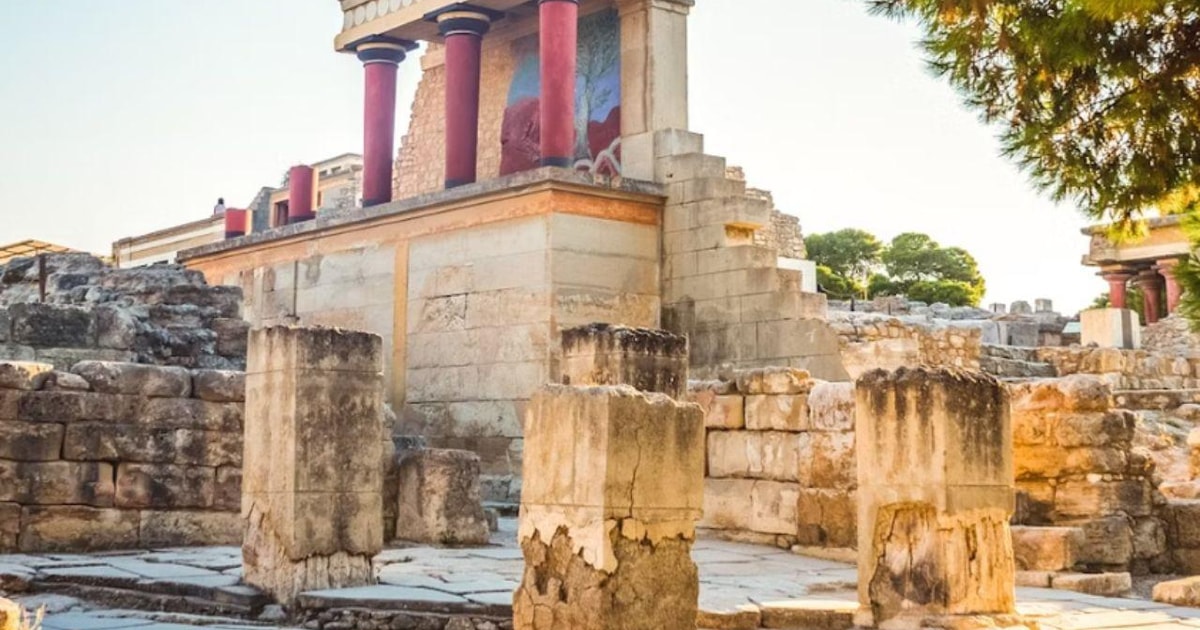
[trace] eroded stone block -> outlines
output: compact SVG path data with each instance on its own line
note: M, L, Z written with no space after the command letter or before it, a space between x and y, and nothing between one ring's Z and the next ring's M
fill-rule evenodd
M480 458L473 452L457 450L429 449L410 452L400 461L398 475L399 486L396 537L403 540L426 543L456 545L485 545L489 539L489 526L483 509L480 488Z
M245 373L236 371L214 370L197 370L192 374L193 395L202 400L221 403L230 402L243 402L245 398Z
M605 324L594 324L562 331L562 380L563 384L580 386L627 384L640 391L663 393L677 400L683 400L687 392L688 368L688 341L686 337L658 330L630 328Z
M53 371L53 365L46 363L15 361L0 361L0 389L31 390L39 389L46 374Z
M809 429L809 412L806 395L750 395L745 397L745 421L747 429L757 431L805 431Z
M1080 547L1083 541L1083 531L1077 528L1061 527L1011 527L1014 553L1017 568L1022 571L1068 571L1075 565L1076 550Z
M71 371L87 380L93 391L100 393L137 395L149 397L178 398L188 398L191 394L191 374L187 369L178 367L98 361L81 361L73 366Z
M772 367L739 371L735 373L739 393L746 395L779 394L807 394L814 384L808 371L800 369L783 367Z
M77 552L88 550L126 549L137 548L139 533L139 516L137 511L106 508L96 508L73 505L39 507L24 507L22 515L22 529L19 540L19 548L26 552L66 551Z

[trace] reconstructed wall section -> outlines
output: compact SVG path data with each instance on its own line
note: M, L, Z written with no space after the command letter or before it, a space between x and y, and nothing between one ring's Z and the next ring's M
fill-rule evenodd
M829 324L837 334L842 358L846 369L852 379L872 369L896 369L903 366L953 367L975 370L980 369L981 343L981 331L975 328L919 323L882 315L851 312L830 312Z
M240 500L244 374L233 372L88 361L77 363L70 372L56 370L49 364L0 362L0 551L76 551L237 543L241 537Z
M1145 350L1127 350L1108 348L1069 347L1065 348L1037 348L1037 358L1054 366L1060 376L1079 374L1101 375L1115 390L1145 390L1190 389L1200 388L1200 357L1192 358L1151 353Z
M810 379L807 373L782 367L739 372L735 382L694 382L689 397L704 409L707 435L704 517L699 525L731 538L768 543L787 548L794 546L852 549L856 542L854 396L852 383L829 383Z

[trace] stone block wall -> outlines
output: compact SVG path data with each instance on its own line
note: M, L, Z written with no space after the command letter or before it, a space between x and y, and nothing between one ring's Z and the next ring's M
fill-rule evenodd
M1037 348L1037 360L1053 365L1060 376L1080 374L1101 376L1115 390L1200 389L1200 357L1192 358L1151 353L1145 350L1128 350L1108 348L1069 347L1065 348Z
M1173 315L1143 328L1141 334L1142 348L1147 351L1158 354L1191 357L1200 356L1200 336L1192 331L1187 319L1177 315Z
M0 266L0 359L48 362L63 370L82 360L108 360L209 369L244 369L248 325L240 319L242 295L238 288L207 285L202 274L171 264L118 270L87 254L53 254L30 258L15 258Z
M843 312L830 312L829 324L837 334L842 357L847 371L853 379L872 369L895 369L904 366L952 367L979 370L982 351L982 332L977 328L938 325L932 322L920 323L883 315Z
M69 552L190 545L237 544L241 537L240 502L244 377L242 373L84 360L65 372L45 363L0 362L0 551L48 551Z
M1114 407L1111 389L1101 378L1081 375L1010 385L1017 499L1016 525L1081 528L1084 539L1073 553L1075 569L1091 571L1162 572L1171 568L1172 532L1160 509L1164 502L1154 486L1154 464L1144 453L1133 448L1135 417L1132 412Z
M707 435L704 517L699 525L734 539L773 544L787 548L794 546L849 549L856 545L854 394L852 383L833 383L811 380L806 372L781 367L739 372L734 382L693 382L689 397L704 409Z

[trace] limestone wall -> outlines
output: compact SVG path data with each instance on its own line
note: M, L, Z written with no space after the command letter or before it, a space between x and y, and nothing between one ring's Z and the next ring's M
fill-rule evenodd
M1177 315L1173 315L1143 328L1141 333L1142 347L1146 351L1158 354L1194 357L1200 356L1200 336L1193 332L1187 319Z
M64 370L84 359L121 361L211 369L244 369L247 326L240 318L241 292L231 287L207 286L203 274L167 264L118 270L87 254L54 254L41 257L13 259L0 267L0 360L43 361Z
M727 537L779 545L844 549L854 548L856 540L854 398L853 384L813 381L804 371L776 368L739 372L735 382L694 382L689 396L705 410L707 444L704 517L700 524Z
M1158 508L1163 502L1154 485L1154 464L1145 453L1133 448L1135 417L1132 412L1115 408L1110 387L1100 378L1082 375L1010 385L1017 498L1017 510L1013 524L1081 528L1084 537L1074 552L1074 568L1096 571L1162 572L1171 568L1171 533Z
M236 372L84 361L63 372L48 364L0 362L0 551L80 551L210 544L236 544L241 537L240 502L244 374Z
M955 367L976 370L980 368L982 332L976 328L944 325L931 322L908 321L884 315L844 312L829 313L829 324L837 334L843 362L852 379L868 371L876 368L891 370L904 366Z

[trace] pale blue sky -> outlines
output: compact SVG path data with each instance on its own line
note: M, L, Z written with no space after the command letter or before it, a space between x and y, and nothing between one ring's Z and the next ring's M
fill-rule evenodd
M148 0L61 0L53 2L0 2L0 196L4 204L0 243L32 237L104 253L114 240L206 216L219 194L232 205L246 204L261 185L275 185L288 165L361 149L361 67L353 57L333 53L332 40L342 21L335 0L206 0L195 2ZM925 231L944 244L963 246L977 257L990 286L985 302L1050 297L1064 310L1082 308L1106 287L1078 263L1088 244L1078 230L1086 223L1073 207L1057 207L1032 189L1025 176L1000 156L993 131L981 125L944 82L927 74L914 44L917 29L868 15L859 0L698 0L691 23L691 123L707 137L707 150L745 168L750 185L773 191L779 207L800 217L806 233L858 226L887 239L902 231ZM420 69L414 58L402 66L398 122L403 130Z

